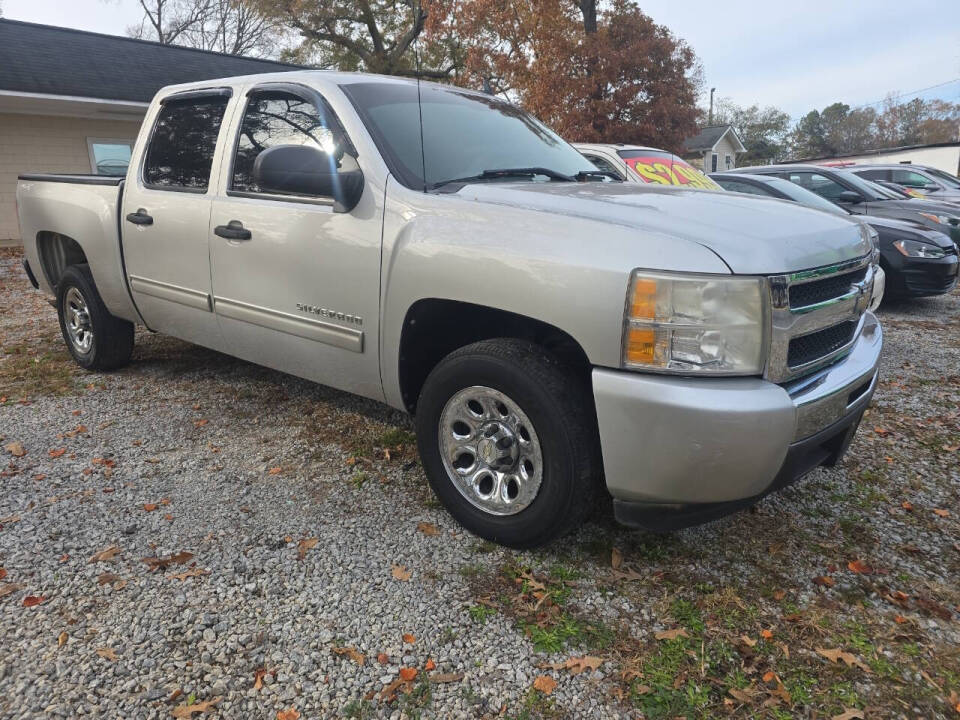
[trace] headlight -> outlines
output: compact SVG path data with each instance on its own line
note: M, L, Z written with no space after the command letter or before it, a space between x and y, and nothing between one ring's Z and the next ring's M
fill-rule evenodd
M918 241L906 239L902 239L892 242L893 246L902 254L908 257L931 258L941 258L945 256L945 251L937 246Z
M763 278L658 273L636 270L632 273L626 305L622 355L623 367L634 369L683 374L759 374L763 371L764 328Z
M875 228L864 222L861 226L861 233L865 231L872 248L871 257L871 264L876 267L879 263L880 254L879 245L879 233Z

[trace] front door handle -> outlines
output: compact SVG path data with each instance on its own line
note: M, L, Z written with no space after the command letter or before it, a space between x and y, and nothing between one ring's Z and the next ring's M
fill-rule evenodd
M232 240L250 240L252 236L251 231L244 228L242 222L236 220L232 220L226 225L220 225L215 227L214 232L217 236Z
M144 208L140 208L134 213L130 213L126 215L126 220L131 223L137 225L153 225L153 219Z

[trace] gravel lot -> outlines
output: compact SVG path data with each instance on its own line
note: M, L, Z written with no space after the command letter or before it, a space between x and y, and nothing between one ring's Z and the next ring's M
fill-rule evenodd
M543 551L518 553L484 543L462 531L433 500L418 464L407 418L385 407L164 337L139 333L132 365L116 374L87 374L71 365L53 311L22 277L17 251L0 251L0 635L0 717L140 718L503 717L835 717L947 718L960 716L960 505L960 294L882 308L887 341L881 385L850 453L840 467L817 472L747 513L664 537L619 529L605 504L582 531Z

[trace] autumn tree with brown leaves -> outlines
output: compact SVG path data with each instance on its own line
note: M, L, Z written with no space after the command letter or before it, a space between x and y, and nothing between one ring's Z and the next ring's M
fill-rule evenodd
M572 141L652 144L677 151L684 138L696 132L696 100L701 83L698 62L691 48L662 25L657 25L630 0L518 0L506 3L501 0L437 0L428 18L425 44L429 47L438 42L453 49L452 37L459 40L460 62L452 79L459 84L506 94Z

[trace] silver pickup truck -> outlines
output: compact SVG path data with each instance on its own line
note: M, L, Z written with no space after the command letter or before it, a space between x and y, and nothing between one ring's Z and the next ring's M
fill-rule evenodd
M661 530L700 522L744 506L843 455L874 390L883 335L870 311L872 241L855 222L781 201L613 181L537 120L495 97L452 87L358 74L305 71L198 83L162 89L148 110L126 177L21 175L17 195L28 276L56 305L66 346L80 365L97 371L120 367L130 360L136 324L415 413L420 454L428 481L451 514L473 533L516 548L541 545L578 525L606 485L619 522Z

